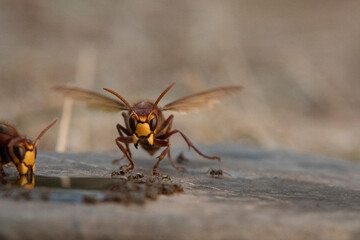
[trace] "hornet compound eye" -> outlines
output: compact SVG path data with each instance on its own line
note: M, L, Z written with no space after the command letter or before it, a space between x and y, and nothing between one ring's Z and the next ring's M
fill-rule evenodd
M16 145L13 147L13 151L16 157L21 161L23 160L25 155L25 151L24 148L18 145Z

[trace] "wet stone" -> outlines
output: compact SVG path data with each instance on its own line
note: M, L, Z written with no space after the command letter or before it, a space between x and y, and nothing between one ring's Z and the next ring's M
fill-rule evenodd
M109 193L106 193L104 200L91 201L91 203L98 202L119 202L127 204L132 203L141 204L145 203L146 199L154 200L160 195L171 195L175 193L183 192L183 189L181 185L177 183L173 183L168 176L155 177L157 176L146 176L141 173L129 173L121 178L124 181L111 187ZM86 203L90 201L87 198L85 202Z
M186 165L186 171L177 171L164 159L158 167L159 176L152 176L152 169L156 159L146 155L134 155L135 169L130 173L119 170L119 165L112 164L112 160L119 158L120 153L95 153L61 154L50 152L38 152L36 175L32 182L24 184L11 169L6 169L7 177L2 179L0 186L0 239L156 239L344 239L360 239L360 164L339 159L334 159L276 150L266 150L255 148L229 145L221 146L201 147L201 150L210 155L218 155L222 157L222 162L206 160L191 152L180 155L181 149L172 148L172 154L186 160L176 160L177 164Z
M0 197L15 200L36 200L60 202L64 200L61 195L63 191L57 189L67 189L68 196L67 201L71 201L71 195L82 195L82 203L90 203L90 204L106 202L111 202L127 204L144 204L147 199L155 200L160 195L170 195L183 192L182 186L178 183L174 183L168 175L156 176L147 176L142 173L136 173L130 172L120 176L115 176L111 175L113 179L109 178L95 179L97 178L74 178L76 177L68 178L46 177L35 176L34 184L34 190L18 187L16 178L4 179L3 186L0 190ZM102 181L103 183L97 186L90 183L96 181ZM75 194L76 189L82 189L87 191ZM79 202L78 196L73 199L73 202ZM42 185L43 182L48 182L49 184ZM58 180L58 184L54 183Z

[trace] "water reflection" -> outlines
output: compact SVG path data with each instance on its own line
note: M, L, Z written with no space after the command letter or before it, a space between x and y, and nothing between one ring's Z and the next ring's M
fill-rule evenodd
M0 187L0 198L15 200L49 201L56 202L87 203L114 202L127 204L131 203L142 204L148 199L155 200L160 194L169 195L184 191L181 185L173 182L169 177L164 178L151 176L145 176L141 174L132 174L118 178L75 177L54 177L31 175L33 176L10 177L2 179Z
M21 175L17 181L16 182L18 186L28 189L33 189L35 186L35 177L32 173L31 175Z
M124 179L114 178L107 178L85 177L66 177L68 176L60 177L55 177L32 175L25 175L18 177L6 177L2 179L2 185L4 186L19 187L28 189L39 188L43 188L70 189L95 190L110 190L112 187L122 183L126 183Z

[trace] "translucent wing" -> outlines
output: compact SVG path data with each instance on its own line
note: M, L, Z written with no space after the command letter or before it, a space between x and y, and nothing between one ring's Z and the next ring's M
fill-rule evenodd
M80 101L86 102L87 106L88 107L93 109L102 110L110 112L114 112L124 110L128 110L127 106L121 102L117 100L103 95L98 93L83 89L75 87L58 86L58 87L53 88L56 90L63 93L66 96L74 99Z
M219 102L224 98L242 89L242 86L231 86L225 87L217 88L202 92L192 95L181 98L175 101L169 103L162 107L161 110L165 111L169 110L170 111L187 112L203 108L210 108L215 104Z

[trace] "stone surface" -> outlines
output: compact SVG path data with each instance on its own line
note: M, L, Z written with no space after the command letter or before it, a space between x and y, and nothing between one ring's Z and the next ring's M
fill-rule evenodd
M101 202L94 204L86 204L79 201L69 201L17 200L10 198L0 198L0 239L180 239L360 239L360 165L347 161L274 150L265 150L241 146L200 147L204 153L222 156L221 164L204 159L191 152L184 155L189 161L184 164L187 168L187 172L178 172L172 168L166 159L160 164L159 172L170 176L173 181L182 185L184 192L168 196L160 196L155 200L149 200L142 204L126 204L111 202ZM62 154L47 152L38 155L36 174L42 176L99 177L99 184L106 178L110 178L111 174L118 167L110 163L121 153L98 153ZM134 154L136 171L147 175L151 174L155 159L137 150ZM59 196L81 194L83 190L56 190L47 188L40 182L34 189L33 194L44 190L53 191ZM207 172L209 168L222 170L226 172L222 178L214 178ZM174 158L184 149L174 149L172 153ZM92 179L88 185L96 185Z

